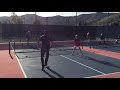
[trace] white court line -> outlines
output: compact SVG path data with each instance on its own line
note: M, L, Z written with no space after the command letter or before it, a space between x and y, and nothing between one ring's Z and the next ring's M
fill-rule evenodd
M21 69L25 78L27 78L27 77L24 70L23 69L21 64L17 56L16 57L16 53L15 56ZM11 44L12 50L15 54L15 52L13 48Z
M112 75L116 74L120 73L120 72L113 72L115 73L110 73L102 75L98 75L86 77L84 78L92 78L102 76L106 75L104 76L109 75L110 75L114 74Z
M60 55L60 56L69 60L76 63L86 67L90 69L99 73L103 75L104 75L106 74L102 72L93 68L81 63L74 60L63 55Z
M21 64L17 56L15 55L19 64L20 67L22 71L25 78L27 78L27 77L24 70L23 69Z

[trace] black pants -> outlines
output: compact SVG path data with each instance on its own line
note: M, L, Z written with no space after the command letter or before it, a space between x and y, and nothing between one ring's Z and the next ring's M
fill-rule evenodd
M48 47L44 47L46 48L41 48L41 57L42 67L44 67L44 65L47 65L49 57L49 52L50 48ZM46 53L45 61L44 62L44 57Z
M27 37L26 42L27 40L27 45L29 45L30 37Z

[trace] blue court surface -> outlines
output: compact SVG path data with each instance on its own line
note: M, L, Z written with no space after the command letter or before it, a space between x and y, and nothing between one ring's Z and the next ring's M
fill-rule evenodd
M76 50L74 54L75 55L71 55L72 51L72 47L60 47L58 48L51 48L50 53L49 59L48 63L49 67L44 69L44 71L41 70L42 67L41 64L40 50L36 49L16 49L15 51L18 58L25 73L28 79L29 78L88 78L92 76L101 75L103 75L111 73L120 72L120 60L113 58L101 55L94 53L89 52L82 50L83 54L82 56L79 51L80 50Z

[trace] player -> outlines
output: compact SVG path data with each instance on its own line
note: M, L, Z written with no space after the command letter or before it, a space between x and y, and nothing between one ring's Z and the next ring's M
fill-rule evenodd
M90 37L90 33L88 31L86 37L89 41Z
M87 37L87 41L90 45L90 49L91 47L91 37L89 32L87 32L86 39Z
M31 36L31 32L29 31L27 31L26 36L27 45L29 45L29 43Z
M102 32L100 38L101 39L101 43L104 43L105 45L105 38Z
M80 39L76 33L74 41L75 43L74 49L73 50L72 55L74 55L74 52L78 46L79 49L81 54L83 55L83 54L80 47Z
M120 40L120 33L117 37L116 42L116 44L118 44Z
M41 60L42 66L42 70L44 70L44 67L48 67L47 64L48 66L49 53L50 48L52 45L52 40L49 36L48 31L44 30L44 34L41 36L40 37L38 43L40 40L42 45L41 46ZM47 56L45 58L45 62L44 60L44 56ZM45 55L45 54L46 54L46 55Z

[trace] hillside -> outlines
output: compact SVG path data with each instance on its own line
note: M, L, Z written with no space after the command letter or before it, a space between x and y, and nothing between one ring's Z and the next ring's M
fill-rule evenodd
M106 13L96 12L98 13L86 14L82 14L77 17L77 22L78 22L77 24L81 25L85 25L80 23L86 23L86 25L103 25L107 23L109 21L110 23L110 20L107 20L113 17L116 18L114 17L118 18L115 16L118 14L114 13ZM76 16L72 16L66 17L61 16L57 15L59 16L48 17L48 24L51 25L76 25ZM22 15L21 17L24 21L25 24L33 24L33 23L35 20L35 15L33 14L25 14L27 15ZM37 18L40 22L40 24L45 25L46 25L46 17L37 16ZM0 22L5 23L7 22L8 24L11 19L11 17L0 17ZM113 19L115 20L117 19L115 19Z
M90 25L100 26L113 25L118 25L116 26L120 25L120 14L114 14L116 15L112 15L108 17L106 17L97 21L95 21Z

